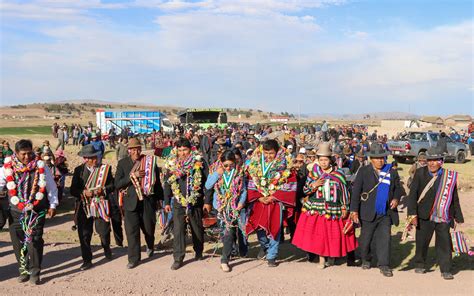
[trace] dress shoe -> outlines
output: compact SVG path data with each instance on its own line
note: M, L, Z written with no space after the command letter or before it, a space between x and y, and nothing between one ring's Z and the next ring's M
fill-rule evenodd
M29 275L27 274L21 274L17 279L17 280L19 283L23 283L29 280Z
M149 258L153 257L154 253L154 250L152 249L147 248L146 251L146 253L148 257Z
M368 261L363 261L361 267L362 265L362 269L365 270L369 270L371 267L371 263Z
M110 248L109 246L109 248L105 248L104 251L104 255L106 259L111 260L112 258L112 252Z
M131 263L129 262L126 267L128 268L126 269L132 269L138 266L138 262Z
M380 272L384 275L382 276L388 277L392 277L393 275L392 270L387 266L381 266L380 268Z
M453 277L452 273L448 272L445 272L441 274L443 278L443 279L447 280L451 280L454 279L454 275Z
M93 266L91 262L85 262L80 266L80 270L83 271L90 269Z
M275 259L268 259L267 262L268 267L276 267L279 265L277 264Z
M415 268L415 273L420 274L425 274L426 272L425 268Z
M39 285L40 283L40 279L39 275L31 275L29 279L29 282L34 285Z
M171 267L171 270L178 270L181 266L182 268L182 262L180 261L174 261L174 262Z

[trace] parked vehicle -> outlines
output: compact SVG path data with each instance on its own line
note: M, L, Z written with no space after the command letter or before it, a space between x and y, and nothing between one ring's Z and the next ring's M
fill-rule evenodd
M108 131L113 127L118 135L124 128L128 128L133 134L151 134L153 130L162 131L165 133L173 133L173 126L170 120L166 116L166 115L158 111L146 111L124 110L108 110L100 109L96 111L97 126L101 129L103 136L107 136Z
M388 147L395 160L401 163L413 161L420 153L425 152L431 147L436 146L439 137L439 133L431 132L408 132L401 140L391 140L387 142ZM457 163L464 163L467 155L468 147L463 143L459 142L455 142L449 137L447 137L447 144L448 152L445 156L445 161L454 161Z

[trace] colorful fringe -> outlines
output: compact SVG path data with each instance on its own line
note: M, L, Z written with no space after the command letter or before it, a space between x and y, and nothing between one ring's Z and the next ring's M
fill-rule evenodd
M22 243L22 247L20 251L20 264L19 271L21 275L29 275L27 263L28 263L27 256L27 252L28 244L32 242L33 237L33 233L40 220L44 218L46 214L46 210L38 212L33 211L28 211L24 210L21 215L19 220L24 234L24 239Z
M431 211L431 216L430 220L437 223L449 223L451 219L449 215L449 211L453 196L454 191L457 181L458 172L448 170L444 170L441 176L441 181L438 188L432 210Z
M143 189L143 193L145 196L152 195L154 192L154 186L156 179L155 170L157 166L157 158L154 156L147 155L141 158L141 168L143 168L145 172L145 176L143 177L141 181L141 185Z

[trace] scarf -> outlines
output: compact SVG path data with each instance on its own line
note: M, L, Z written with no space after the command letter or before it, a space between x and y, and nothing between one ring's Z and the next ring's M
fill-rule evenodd
M457 182L457 172L443 169L441 175L441 181L439 184L435 199L431 213L430 220L437 223L449 223L450 221L449 212L450 206L452 202L454 190Z
M143 168L145 172L145 176L142 178L141 182L141 186L143 189L143 193L146 197L147 196L154 194L154 185L156 181L156 175L155 170L157 166L157 159L155 156L145 155L141 158L141 168Z
M91 217L100 218L109 223L110 218L109 213L110 212L108 200L103 199L97 196L93 196L90 200L86 198L83 199L84 202L83 207L87 217L89 218ZM94 171L90 174L85 186L89 190L96 190L99 188L104 188L109 173L111 169L111 165L103 164L98 167L94 168Z
M385 164L381 170L379 174L379 181L380 185L377 187L375 208L376 206L376 215L385 215L387 210L387 203L389 198L390 182L391 184L390 177L390 171L393 165L389 164Z

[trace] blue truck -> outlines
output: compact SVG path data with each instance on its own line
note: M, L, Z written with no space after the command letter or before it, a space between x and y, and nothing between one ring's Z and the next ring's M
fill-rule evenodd
M98 109L96 112L97 127L101 130L103 135L107 135L111 128L114 127L117 134L121 133L124 128L128 128L134 134L149 134L153 132L153 130L160 131L164 133L169 133L173 132L173 125L169 119L167 118L165 114L159 111L147 111L125 110L116 110Z

